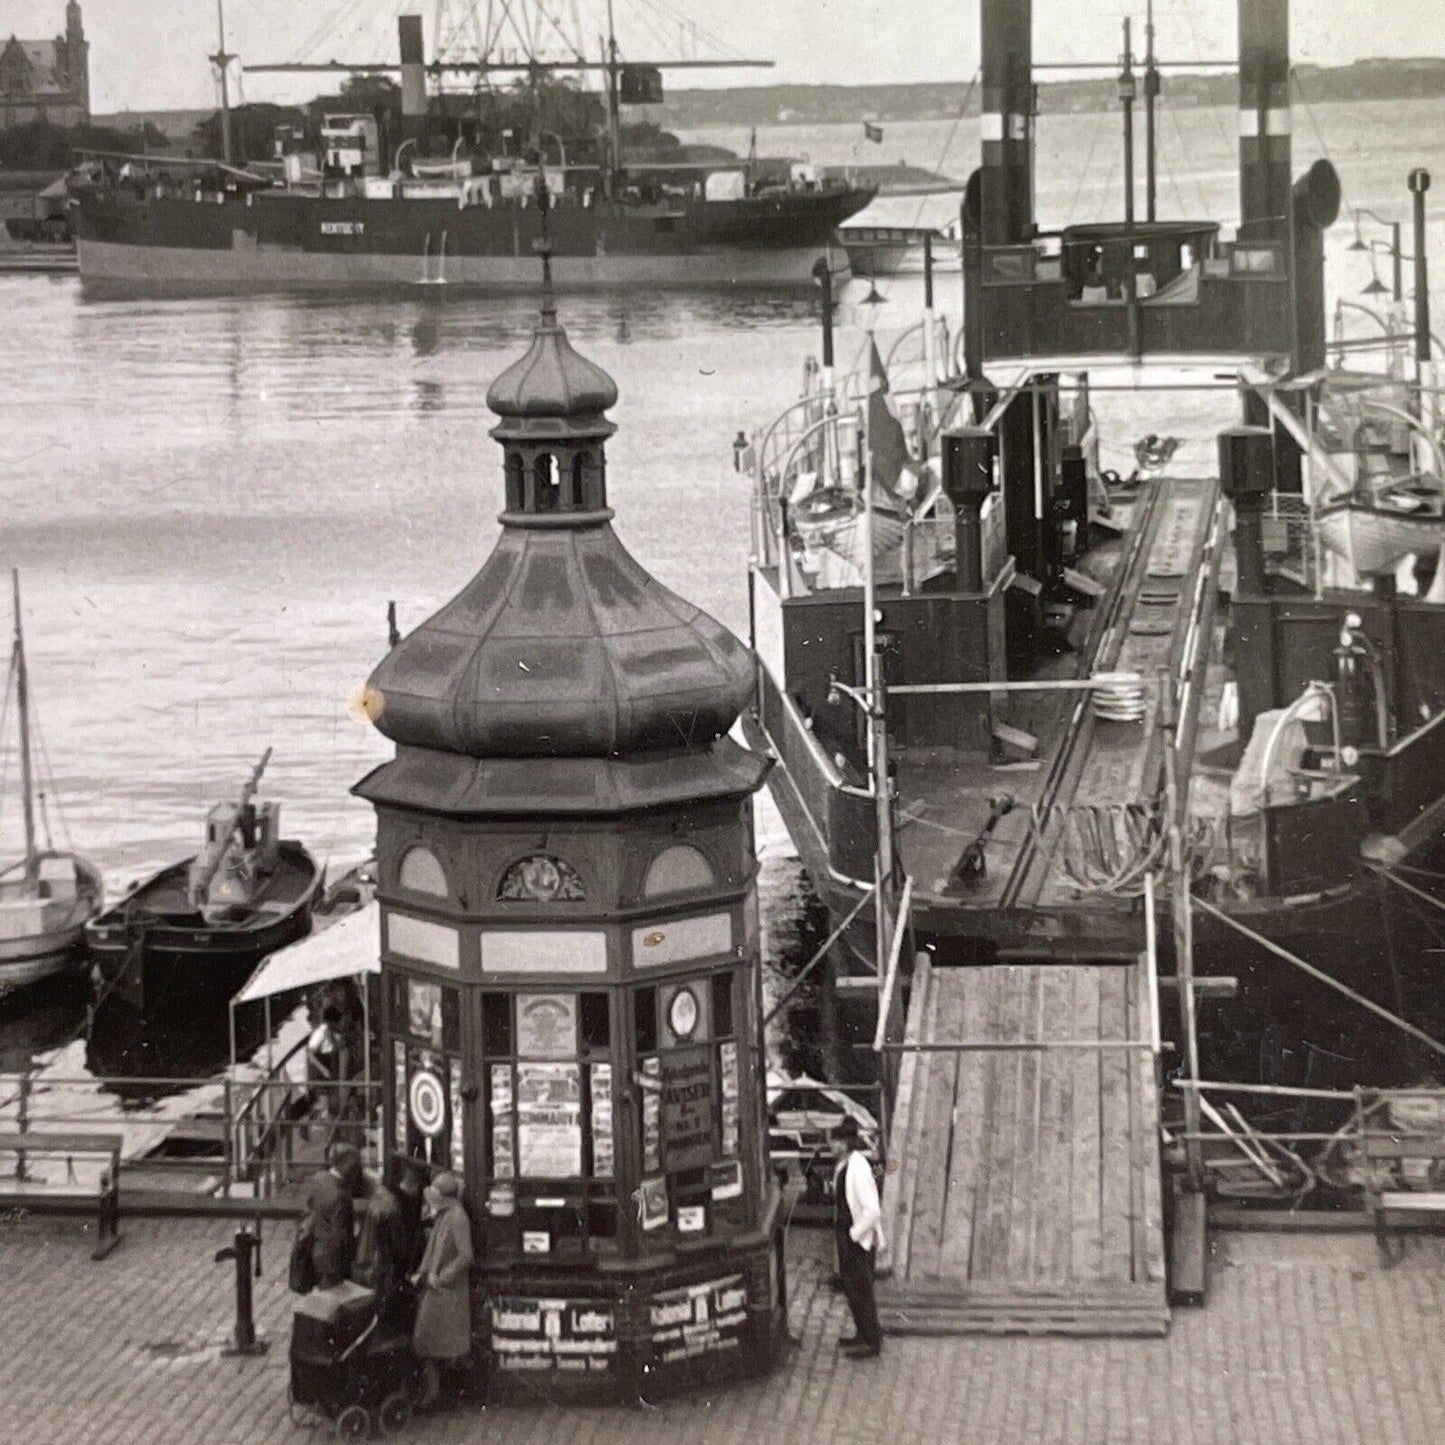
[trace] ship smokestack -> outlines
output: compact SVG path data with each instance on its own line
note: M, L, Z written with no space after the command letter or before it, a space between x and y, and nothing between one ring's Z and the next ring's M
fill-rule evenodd
M1239 50L1239 127L1241 218L1247 237L1286 237L1291 197L1291 127L1289 32L1289 0L1238 0Z
M418 136L423 129L428 110L425 77L425 57L421 15L405 14L398 17L398 30L401 66L401 106L404 136L410 138Z
M1020 244L1031 238L1034 226L1034 89L1032 77L1032 0L981 0L982 101L981 106L983 244L988 245Z

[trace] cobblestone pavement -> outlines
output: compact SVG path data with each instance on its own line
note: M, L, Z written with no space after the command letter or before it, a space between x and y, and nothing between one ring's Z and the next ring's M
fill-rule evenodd
M946 1441L996 1445L1417 1445L1445 1440L1445 1241L1417 1239L1399 1267L1383 1270L1366 1235L1225 1235L1217 1237L1208 1306L1175 1313L1172 1334L1165 1340L891 1339L880 1362L851 1363L834 1351L846 1310L824 1284L828 1237L794 1230L790 1246L793 1335L799 1340L772 1378L716 1394L632 1409L472 1408L416 1421L405 1437L421 1444L472 1441L594 1445L628 1442L826 1442L830 1445L922 1445ZM212 1264L213 1252L230 1239L227 1226L185 1221L128 1221L122 1246L107 1261L91 1263L88 1238L76 1221L0 1222L0 1445L304 1445L313 1437L290 1423L286 1401L289 1306L283 1279L289 1228L269 1230L256 1318L272 1349L261 1359L222 1359L219 1348L232 1322L233 1266Z

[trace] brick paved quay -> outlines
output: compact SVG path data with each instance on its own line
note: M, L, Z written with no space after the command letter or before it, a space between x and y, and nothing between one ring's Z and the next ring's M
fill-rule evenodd
M831 1445L963 1441L976 1445L1389 1445L1445 1440L1445 1241L1417 1239L1400 1267L1382 1270L1368 1235L1218 1235L1209 1306L1178 1312L1165 1340L893 1339L880 1362L852 1364L834 1353L846 1310L824 1284L827 1236L793 1231L791 1331L801 1340L771 1379L722 1393L628 1410L476 1409L417 1421L404 1437L422 1444L472 1441L591 1445L630 1442L826 1441ZM232 1266L210 1263L230 1228L191 1221L128 1221L122 1246L106 1262L90 1262L88 1236L75 1221L21 1220L0 1224L0 1445L304 1445L312 1436L290 1424L286 1403L286 1344L289 1308L283 1277L289 1227L268 1231L256 1319L273 1344L267 1357L237 1361L218 1356L232 1317Z

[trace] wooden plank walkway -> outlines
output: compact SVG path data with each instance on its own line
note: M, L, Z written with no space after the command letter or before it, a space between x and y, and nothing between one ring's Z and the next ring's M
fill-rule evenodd
M1067 1046L1148 1039L1149 1016L1144 967L1119 963L918 969L908 1017L908 1043L1041 1043L1040 1049L913 1050L905 1054L888 1155L899 1164L885 1184L883 1208L891 1271L879 1281L878 1304L885 1328L896 1333L1164 1334L1168 1328L1155 1057L1147 1047L1109 1048Z

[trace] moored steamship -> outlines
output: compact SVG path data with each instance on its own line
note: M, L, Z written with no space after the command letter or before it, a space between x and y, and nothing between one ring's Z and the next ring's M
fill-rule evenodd
M229 111L223 104L224 162L186 162L167 157L98 157L85 184L77 184L79 268L86 284L162 291L444 285L487 291L525 290L535 279L534 249L541 236L534 179L543 169L552 210L550 234L558 283L565 288L806 286L820 259L842 272L847 255L832 245L834 228L868 204L876 190L821 177L809 164L728 160L628 163L622 154L620 106L662 99L658 66L621 65L614 42L605 62L423 62L421 19L402 16L400 136L390 140L374 114L327 115L316 157L301 155L294 135L278 134L274 161L250 165L230 164ZM573 70L604 70L609 133L603 156L584 164L567 164L566 142L548 132L544 138L560 152L557 164L479 148L468 150L464 133L436 135L426 75ZM326 70L354 68L331 64L252 68ZM446 140L448 156L427 158L426 147Z

